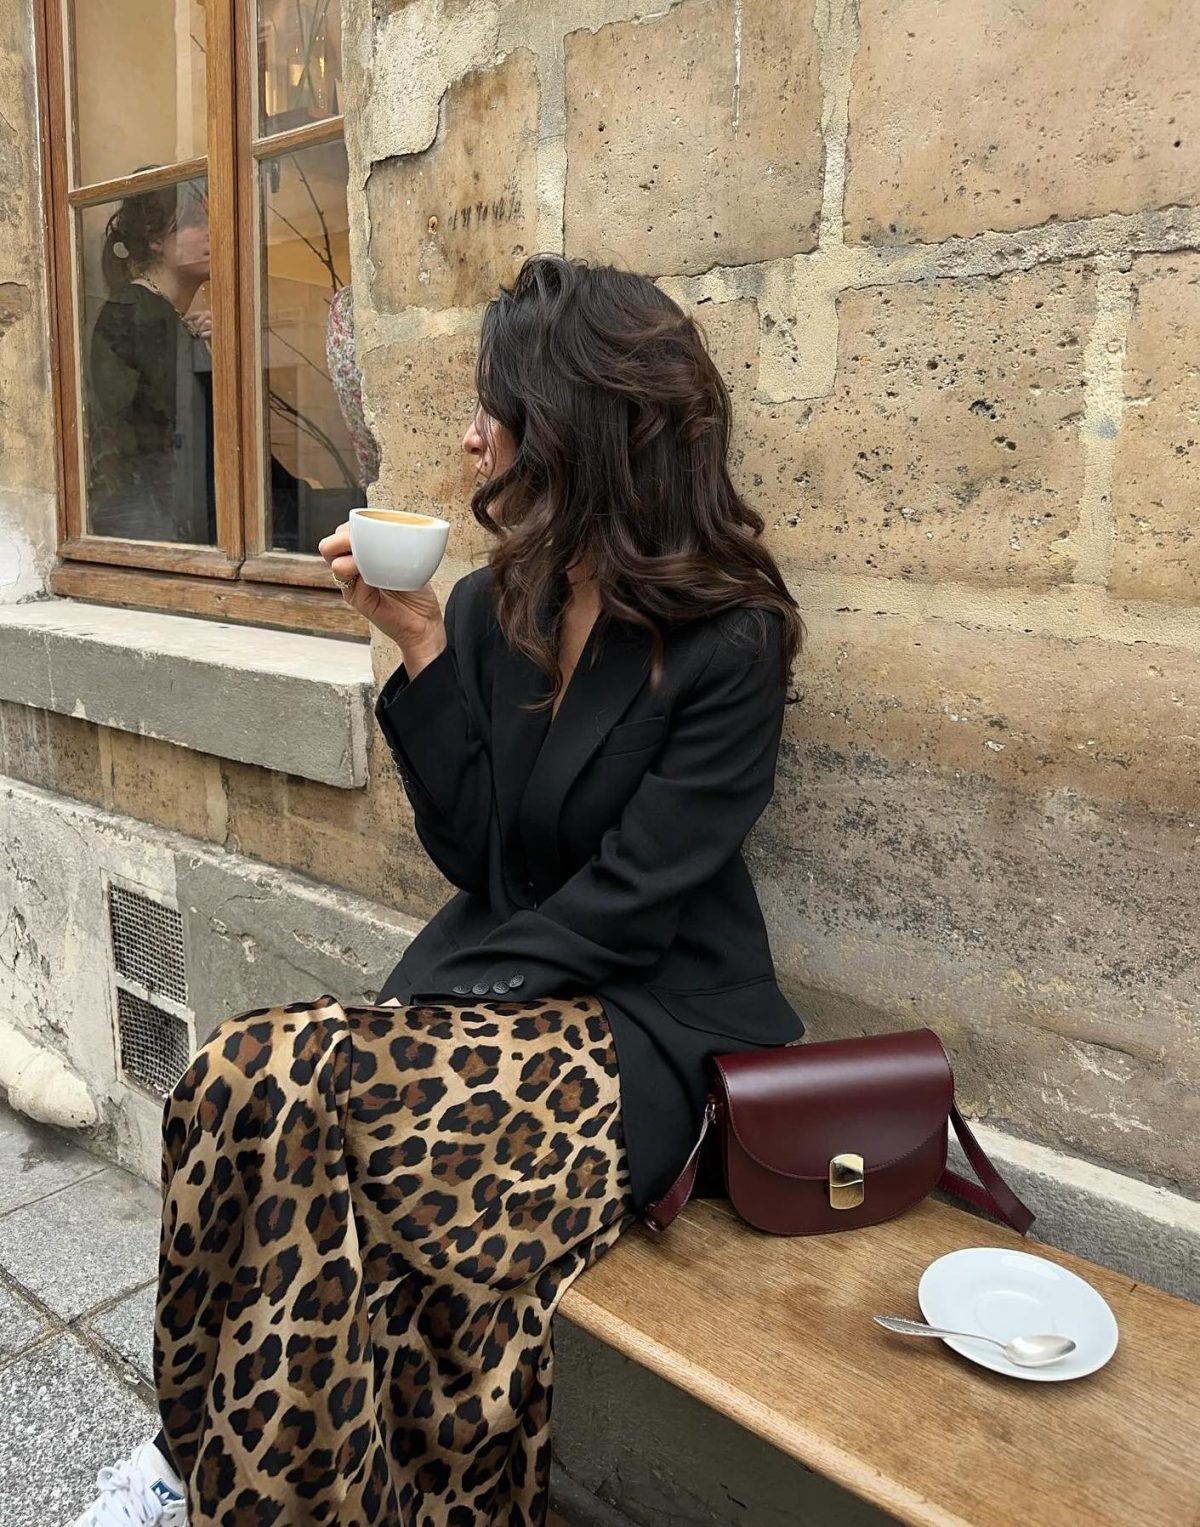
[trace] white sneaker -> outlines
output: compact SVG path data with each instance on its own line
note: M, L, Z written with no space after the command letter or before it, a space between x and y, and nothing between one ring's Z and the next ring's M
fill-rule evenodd
M186 1506L182 1483L153 1442L146 1442L131 1457L101 1469L97 1476L98 1498L71 1527L187 1527Z

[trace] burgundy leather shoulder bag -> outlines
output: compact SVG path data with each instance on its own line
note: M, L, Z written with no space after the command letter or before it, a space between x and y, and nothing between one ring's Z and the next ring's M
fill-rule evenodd
M680 1175L665 1196L645 1209L644 1220L654 1230L663 1230L687 1203L694 1190L702 1145L710 1127L718 1129L727 1192L737 1214L758 1229L780 1235L816 1234L871 1225L899 1215L940 1187L1025 1234L1035 1217L1001 1179L955 1104L953 1075L947 1053L933 1030L919 1029L899 1033L714 1056L714 1077L699 1138ZM951 1121L979 1183L947 1169L948 1128Z

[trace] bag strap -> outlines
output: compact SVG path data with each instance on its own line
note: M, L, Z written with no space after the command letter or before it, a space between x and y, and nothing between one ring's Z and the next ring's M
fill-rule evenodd
M662 1197L645 1208L642 1216L643 1222L652 1232L663 1232L690 1201L695 1187L701 1150L709 1130L716 1118L717 1102L715 1094L709 1094L706 1100L699 1136L676 1180Z
M992 1163L954 1101L951 1106L950 1118L968 1161L980 1180L976 1183L947 1167L943 1173L940 1185L948 1192L1005 1223L1022 1235L1027 1233L1036 1217L1008 1186ZM716 1119L718 1103L714 1093L707 1098L699 1136L680 1173L664 1195L643 1210L643 1222L653 1232L663 1232L686 1206L694 1192L702 1146Z
M1002 1221L1022 1235L1026 1234L1036 1217L1007 1185L992 1163L954 1101L951 1106L950 1118L967 1159L979 1179L977 1183L946 1167L940 1184L945 1190Z

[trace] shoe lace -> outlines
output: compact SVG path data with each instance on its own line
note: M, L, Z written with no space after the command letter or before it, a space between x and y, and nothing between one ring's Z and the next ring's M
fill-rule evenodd
M151 1482L132 1460L123 1460L115 1464L101 1468L97 1476L97 1486L100 1493L88 1521L88 1527L186 1527L186 1505L182 1502L165 1504L155 1492Z

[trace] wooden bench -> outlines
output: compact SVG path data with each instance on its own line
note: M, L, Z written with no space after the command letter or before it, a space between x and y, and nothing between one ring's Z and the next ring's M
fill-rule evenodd
M560 1308L569 1321L821 1474L907 1523L949 1527L1195 1527L1200 1523L1200 1307L932 1200L889 1224L839 1235L780 1240L749 1230L722 1201L695 1202L660 1238L636 1228L568 1291ZM915 1294L921 1272L937 1256L968 1245L1024 1247L1084 1276L1108 1299L1120 1327L1119 1349L1107 1367L1089 1378L1062 1384L1021 1383L978 1368L940 1343L890 1337L871 1321L873 1312L920 1316Z

